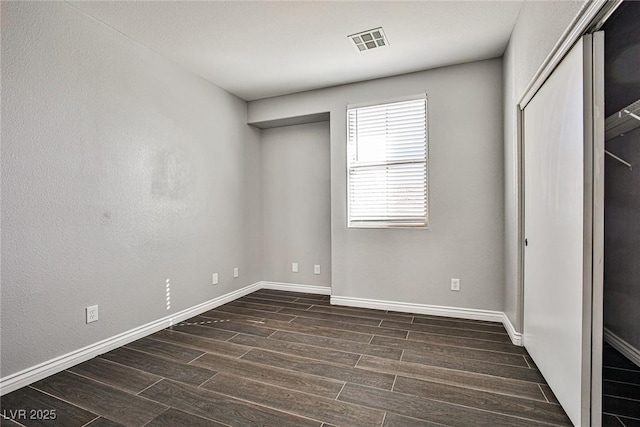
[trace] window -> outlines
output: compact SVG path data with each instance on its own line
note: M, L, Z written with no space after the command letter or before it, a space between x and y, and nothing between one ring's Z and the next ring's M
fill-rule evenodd
M428 144L427 121L427 101L425 97L419 99L357 108L347 108L348 128L347 154L348 178L348 226L368 228L389 227L424 227L428 226L427 167Z

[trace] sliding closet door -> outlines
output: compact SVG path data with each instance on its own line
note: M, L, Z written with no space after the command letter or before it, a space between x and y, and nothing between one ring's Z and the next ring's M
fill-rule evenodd
M525 237L524 294L524 344L574 424L585 426L590 425L591 387L592 231L593 134L592 91L592 37L586 35L575 45L524 109L523 129L524 145L524 223Z

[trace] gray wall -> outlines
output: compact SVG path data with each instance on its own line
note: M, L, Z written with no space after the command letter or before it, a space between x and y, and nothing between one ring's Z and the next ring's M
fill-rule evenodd
M259 132L246 126L246 103L61 2L2 2L2 229L1 376L8 375L255 282L261 280L261 161ZM85 306L99 304L99 322L85 325ZM171 310L165 308L165 279L171 279ZM211 283L211 273L220 273L220 284L214 288ZM240 277L232 280L232 268L240 267Z
M521 153L517 137L517 103L538 70L557 42L584 5L584 0L577 1L540 1L524 2L513 30L510 41L503 58L504 80L504 191L504 251L505 255L504 266L504 311L518 332L522 332L522 271L521 267L522 255L519 239L521 217L520 164Z
M330 151L329 122L308 124L263 130L261 141L262 149L263 226L264 234L263 279L269 281L325 286L331 286L330 189ZM299 272L294 274L291 270L291 262L299 263ZM313 269L315 263L321 265L321 275L315 275Z
M394 77L256 101L249 103L249 122L260 122L327 111L331 112L331 221L332 295L481 309L503 310L503 206L502 63L499 58ZM345 110L347 104L380 102L423 93L429 94L429 157L430 228L426 230L404 229L346 229L346 125ZM462 292L450 292L450 277L462 278Z
M629 162L635 167L632 171L608 156L605 157L605 248L604 281L604 326L640 351L640 190L640 174L637 168L640 163L640 127L634 131L606 142L607 149Z

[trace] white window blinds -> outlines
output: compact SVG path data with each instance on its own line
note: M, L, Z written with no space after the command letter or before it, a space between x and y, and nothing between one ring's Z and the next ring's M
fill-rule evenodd
M426 98L365 107L348 109L348 227L427 227L427 165L428 145Z

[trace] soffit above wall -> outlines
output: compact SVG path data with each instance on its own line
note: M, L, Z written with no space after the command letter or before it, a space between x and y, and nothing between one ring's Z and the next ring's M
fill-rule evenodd
M307 124L319 122L326 122L330 121L330 112L322 112L324 113L311 114L272 120L257 122L249 122L249 124L261 129L266 129L289 126L293 126L303 124Z

